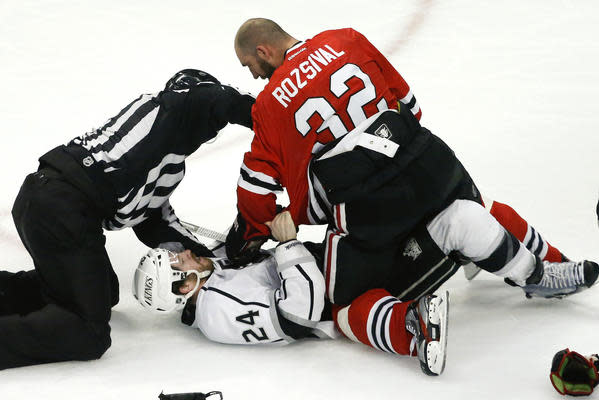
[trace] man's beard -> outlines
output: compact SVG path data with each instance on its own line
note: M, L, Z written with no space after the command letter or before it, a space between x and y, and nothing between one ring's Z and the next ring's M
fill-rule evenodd
M264 72L266 78L270 79L276 69L277 68L269 64L264 60L258 58L258 60L260 67Z

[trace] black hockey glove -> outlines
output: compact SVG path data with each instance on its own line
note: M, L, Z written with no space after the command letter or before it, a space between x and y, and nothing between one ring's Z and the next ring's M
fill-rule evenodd
M195 320L196 316L196 305L190 301L188 301L185 305L182 312L181 317L181 322L187 326L191 326Z
M190 241L188 248L197 256L210 257L214 257L214 255L212 251L208 249L205 245L198 243Z
M230 123L241 125L251 129L253 125L252 121L251 112L252 107L255 102L255 98L249 94L241 93L233 87L222 85L223 89L231 96L229 104L226 113L226 120Z
M205 394L201 392L186 393L182 393L164 394L162 393L157 397L161 400L207 400L205 399L212 400L223 400L222 392L218 391L212 391Z
M571 395L575 396L590 395L599 381L599 375L597 369L597 364L599 364L599 357L596 355L591 356L596 360L593 362L580 354L566 348L556 353L553 359L550 376L551 381L555 389L562 395Z
M265 237L257 237L247 241L244 237L247 229L247 225L240 212L238 214L235 221L227 234L225 245L227 258L233 263L234 267L240 267L256 261L257 258L262 256L259 248L266 242L267 238Z

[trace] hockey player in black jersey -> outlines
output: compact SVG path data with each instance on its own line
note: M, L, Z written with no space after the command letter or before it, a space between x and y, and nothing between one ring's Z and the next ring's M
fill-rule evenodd
M591 287L598 280L599 264L590 261L551 263L540 259L501 226L482 205L479 191L468 173L447 145L420 124L410 111L382 111L366 120L346 135L322 147L313 157L308 169L309 183L308 215L312 221L328 224L322 262L328 299L333 303L333 316L339 329L350 339L390 353L418 355L424 373L435 375L442 373L445 363L448 293L429 296L452 276L463 261L469 261L523 289L527 297L551 298L568 296ZM228 246L244 229L243 218L239 217L227 238Z
M250 111L255 99L221 83L210 74L197 70L183 70L171 78L160 93L142 95L128 105L102 127L55 148L41 157L38 171L27 176L14 203L12 214L19 236L34 261L35 269L16 273L0 271L0 369L68 360L87 360L100 358L111 345L109 321L112 307L119 302L118 281L105 249L103 229L112 230L132 227L140 241L152 248L165 241L179 242L199 255L213 255L179 221L169 203L169 198L185 174L185 159L230 122L251 128Z
M468 173L451 149L440 139L421 125L409 110L402 109L398 112L389 110L373 115L345 136L324 146L313 158L309 167L310 185L309 212L314 220L329 223L325 239L324 271L328 297L337 306L333 313L339 328L348 338L391 353L413 354L414 347L425 373L440 374L443 370L444 362L438 347L430 348L427 329L418 330L418 319L412 317L407 301L432 293L451 277L463 261L469 261L523 289L527 297L551 298L568 296L592 287L599 275L599 264L589 261L551 263L540 259L500 225L482 205L479 191ZM428 306L421 310L438 309ZM414 336L406 335L406 329Z

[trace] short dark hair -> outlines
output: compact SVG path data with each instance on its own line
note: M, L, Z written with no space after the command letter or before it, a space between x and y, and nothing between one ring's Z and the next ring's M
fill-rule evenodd
M235 40L235 46L245 52L254 51L255 47L260 44L268 44L276 46L282 43L291 37L288 33L283 30L279 25L270 19L262 18L252 18L242 24L237 33Z

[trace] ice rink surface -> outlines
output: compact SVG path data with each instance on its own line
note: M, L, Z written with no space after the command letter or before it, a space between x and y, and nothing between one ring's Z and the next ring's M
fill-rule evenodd
M31 268L31 260L17 238L9 210L25 175L37 168L37 158L49 149L100 125L141 93L158 92L175 71L191 67L206 70L226 82L258 95L265 81L254 81L238 62L233 51L233 37L240 23L256 15L274 19L296 38L306 39L325 29L352 27L366 35L391 61L410 84L423 110L422 124L450 143L486 196L509 203L571 259L599 259L599 233L594 211L598 196L599 58L599 3L593 0L434 1L430 0L281 2L277 1L106 1L100 2L3 0L0 4L0 75L2 79L0 147L0 246L3 268L14 271ZM563 300L526 300L521 291L484 272L468 283L460 271L444 285L451 297L448 358L445 373L436 379L422 374L416 360L385 354L347 340L299 342L288 347L241 347L210 343L196 331L179 324L177 315L157 316L143 312L130 294L133 269L145 250L130 230L107 233L109 254L121 282L121 302L113 309L113 345L100 361L62 363L0 371L0 399L155 399L159 393L220 390L226 400L241 399L559 399L547 377L553 353L567 346L582 353L599 352L599 287ZM180 218L219 230L227 229L235 215L235 189L240 161L251 140L251 132L238 127L227 127L213 144L203 146L187 163L187 176L170 201ZM320 228L302 229L299 238L318 240L323 232Z

